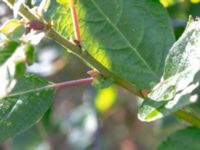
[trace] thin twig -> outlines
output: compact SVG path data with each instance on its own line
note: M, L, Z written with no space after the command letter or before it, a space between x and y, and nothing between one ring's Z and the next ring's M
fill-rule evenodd
M77 42L81 42L80 29L79 31L78 19L76 11L74 4L74 0L70 0L70 6L72 19L73 23L74 29L75 40L77 40Z
M58 83L56 83L45 86L32 89L31 89L24 91L19 92L8 95L5 97L10 97L26 94L36 92L47 89L54 88L58 89L63 88L67 88L75 86L86 85L90 85L94 79L95 78L90 77L88 78L81 79L69 81Z
M50 85L49 88L65 88L75 86L86 85L90 85L94 79L95 78L90 77L88 78L82 79L69 81L61 83L53 84Z

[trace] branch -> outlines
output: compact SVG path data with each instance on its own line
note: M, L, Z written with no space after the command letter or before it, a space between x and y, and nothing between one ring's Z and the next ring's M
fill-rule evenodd
M97 69L105 78L113 78L115 82L124 88L138 96L143 98L144 97L141 93L141 92L136 86L125 80L109 70L100 63L90 55L87 51L83 51L80 46L78 46L72 43L63 36L57 32L54 28L50 28L47 35L52 39L63 46L66 49L68 49L74 54L87 63L93 68ZM199 119L191 114L188 113L184 111L178 111L174 114L178 117L198 127L200 127L200 119ZM22 4L19 10L19 14L30 21L37 20L39 20L39 17L32 13L29 8L26 5ZM13 9L14 1L12 0L2 0L6 3ZM65 83L50 85L51 86L64 87L68 87L68 83L67 82ZM90 82L90 79L87 81ZM44 23L46 23L45 20ZM48 88L50 87L48 86L47 86Z
M199 128L200 128L200 118L199 118L188 112L182 110L178 110L180 111L175 112L175 115L179 118L190 123L195 126Z
M79 28L77 15L76 10L74 4L74 0L70 0L70 6L72 18L74 28L75 40L77 40L77 42L81 42L81 38Z
M126 80L125 80L119 76L109 70L100 63L90 55L87 51L83 51L80 46L78 46L74 44L68 40L63 36L57 32L54 28L50 28L47 35L52 39L61 45L66 49L70 50L70 51L81 59L88 64L93 68L97 69L105 78L113 78L115 82L124 88L131 92L140 97L143 97L140 91L137 87ZM40 18L33 14L27 6L23 4L20 8L19 10L19 14L30 21L37 20ZM14 0L2 0L5 2L13 9L14 2L12 1ZM46 23L45 21L44 23Z
M86 85L90 85L94 79L93 77L91 77L87 78L81 79L69 81L58 83L50 84L46 86L36 88L27 90L25 91L21 91L16 93L12 93L12 94L5 96L7 97L11 97L25 94L39 91L51 88L59 89L63 88L67 88L75 86Z

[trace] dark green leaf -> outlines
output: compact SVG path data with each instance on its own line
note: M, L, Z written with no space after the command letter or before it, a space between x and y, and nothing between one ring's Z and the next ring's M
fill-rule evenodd
M54 89L49 89L51 88L35 91L35 90L41 87L48 85L48 82L39 77L31 75L26 75L25 77L18 82L10 96L0 100L0 130L1 128L0 136L0 140L4 140L21 132L29 128L38 121L39 121L44 114L50 106L51 104L54 92Z
M166 60L165 70L163 78L164 80L154 87L152 91L142 105L139 111L139 119L146 121L151 121L162 117L168 115L185 106L190 104L190 103L195 101L198 97L198 91L196 90L199 86L200 76L200 54L199 50L200 44L200 20L192 21L190 20L187 27L185 31L178 41L174 44L169 53Z
M163 71L164 60L168 50L174 41L174 36L168 15L165 9L157 2L146 0L111 0L107 1L99 0L82 0L76 2L76 7L80 25L81 31L82 42L89 53L99 61L103 65L113 72L134 84L140 88L151 88L152 84L159 81ZM54 21L56 29L62 34L67 37L73 36L73 27L69 8L69 4L64 1L60 0L57 2L56 0L52 0L49 8L46 14L46 20L50 19Z
M195 127L188 127L188 128L180 130L175 133L171 135L161 144L157 150L199 150L200 148L200 129Z

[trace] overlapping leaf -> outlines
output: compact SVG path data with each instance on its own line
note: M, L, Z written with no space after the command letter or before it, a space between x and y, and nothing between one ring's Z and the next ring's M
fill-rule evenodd
M185 31L178 41L174 44L169 53L166 60L165 71L164 70L163 80L156 86L154 88L142 105L139 112L139 119L146 121L151 121L162 117L170 114L194 101L198 98L198 90L200 78L200 50L199 52L200 44L200 20L198 19L195 21L190 20Z
M17 20L10 20L6 22L0 27L0 33L6 36L0 40L0 81L1 85L0 92L0 98L4 97L11 92L15 85L17 81L17 79L24 75L26 68L25 63L26 65L26 61L29 64L33 63L34 59L34 48L32 44L30 44L26 37L24 37L25 41L21 41L25 31L25 27Z
M19 43L15 41L9 41L6 40L1 42L0 53L0 81L1 85L0 92L0 98L1 98L7 95L14 87L16 83L16 77L17 75L22 73L23 75L23 72L20 72L25 70L24 62L26 58L25 53L22 47L20 48ZM17 68L19 69L16 69Z
M26 62L30 63L29 64L33 63L34 59L34 53L33 55L34 49L34 47L30 44L22 44L22 46L19 42L10 40L4 40L0 42L0 81L1 85L0 92L0 98L2 98L9 94L11 92L15 85L18 79L22 76L23 76L26 70Z
M164 61L166 55L174 40L174 36L168 15L165 9L156 1L142 0L111 0L107 1L97 0L82 0L76 2L76 7L80 25L81 31L82 42L86 50L103 65L113 72L134 84L140 88L151 88L153 83L158 82L162 74ZM73 36L73 27L69 8L69 4L65 1L61 1L52 0L49 9L45 15L47 20L51 19L54 21L55 27L61 34L67 37Z
M48 82L39 77L31 75L26 75L25 77L18 82L10 96L8 96L4 99L0 99L0 140L3 140L7 138L15 135L27 129L37 122L40 119L50 106L51 104L54 92L54 89L51 88L41 89L37 91L37 89L45 86L48 85Z

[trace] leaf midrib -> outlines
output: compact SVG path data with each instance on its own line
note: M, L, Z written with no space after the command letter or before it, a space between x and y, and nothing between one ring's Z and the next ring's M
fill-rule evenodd
M145 60L140 54L134 46L133 48L133 46L125 36L115 24L113 24L109 17L107 17L105 13L103 11L94 0L91 0L91 1L95 7L96 7L99 12L112 27L116 30L119 35L121 35L121 36L128 45L132 50L136 54L146 67L152 74L156 79L159 79L159 77L155 72L148 64Z

